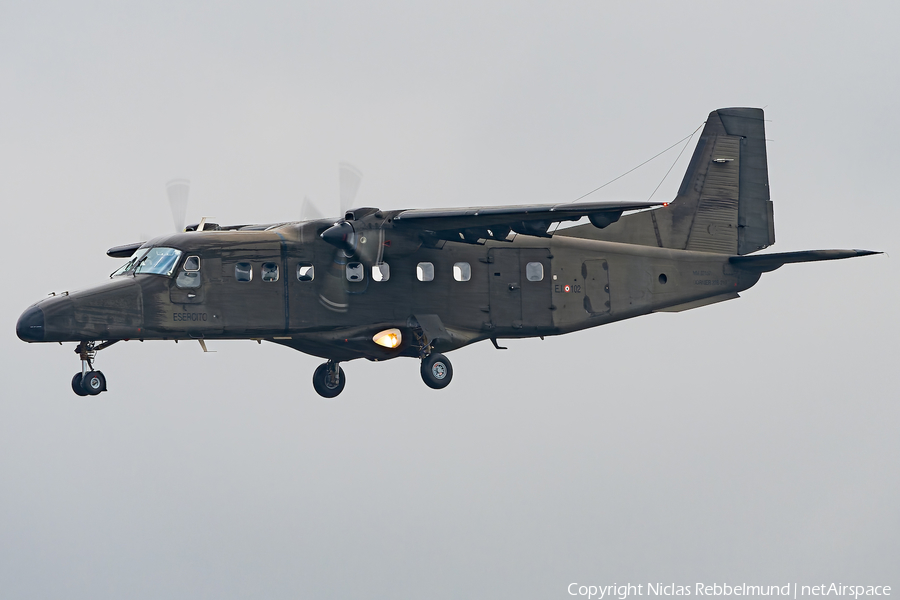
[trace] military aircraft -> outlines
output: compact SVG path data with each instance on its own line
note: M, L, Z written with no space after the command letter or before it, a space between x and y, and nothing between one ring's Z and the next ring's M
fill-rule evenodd
M71 380L77 395L95 395L107 390L105 376L92 365L97 352L123 340L198 340L205 350L206 340L241 339L272 342L327 359L313 373L313 387L323 398L337 397L347 382L339 363L359 358L381 361L403 356L419 359L423 383L436 390L449 385L454 370L444 353L487 339L499 348L498 339L558 335L656 312L678 312L736 298L768 272L790 263L840 259L877 253L863 250L820 250L752 255L775 243L773 209L769 193L763 110L754 108L724 108L709 114L675 200L668 202L604 202L437 209L349 209L340 219L319 219L271 224L223 226L203 221L178 233L107 250L109 256L129 259L100 287L48 297L29 307L17 321L17 337L27 342L74 342L83 367ZM558 224L586 217L589 223L556 230Z

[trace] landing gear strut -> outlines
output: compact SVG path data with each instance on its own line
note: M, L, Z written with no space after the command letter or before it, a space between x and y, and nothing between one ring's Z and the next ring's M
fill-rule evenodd
M78 353L82 363L82 370L74 375L71 383L73 391L79 396L97 395L107 390L106 379L102 372L93 369L93 361L98 351L116 342L111 341L95 346L95 342L83 341L76 347L75 352Z
M333 398L339 395L344 388L346 382L346 378L342 368L339 366L338 362L330 360L316 368L313 377L313 386L316 392L321 396L327 398Z

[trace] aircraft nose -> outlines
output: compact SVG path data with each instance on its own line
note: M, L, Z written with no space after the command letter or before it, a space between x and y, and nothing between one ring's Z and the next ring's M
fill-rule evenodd
M44 330L44 314L40 307L34 306L26 310L19 318L16 325L16 333L21 340L28 342L39 342L44 340L45 333Z

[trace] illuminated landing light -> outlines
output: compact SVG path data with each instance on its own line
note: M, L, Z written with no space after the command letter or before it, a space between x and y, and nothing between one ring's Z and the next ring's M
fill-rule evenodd
M398 347L402 340L400 329L393 328L379 332L373 336L373 341L377 344L384 347L393 349Z

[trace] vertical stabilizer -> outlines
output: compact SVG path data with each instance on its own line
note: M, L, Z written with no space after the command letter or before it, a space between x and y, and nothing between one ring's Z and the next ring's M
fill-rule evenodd
M731 254L748 254L774 244L774 223L768 183L764 118L762 108L725 108L710 113L696 147L675 200L664 208L626 216L603 230L586 225L560 231L560 235L698 251Z

